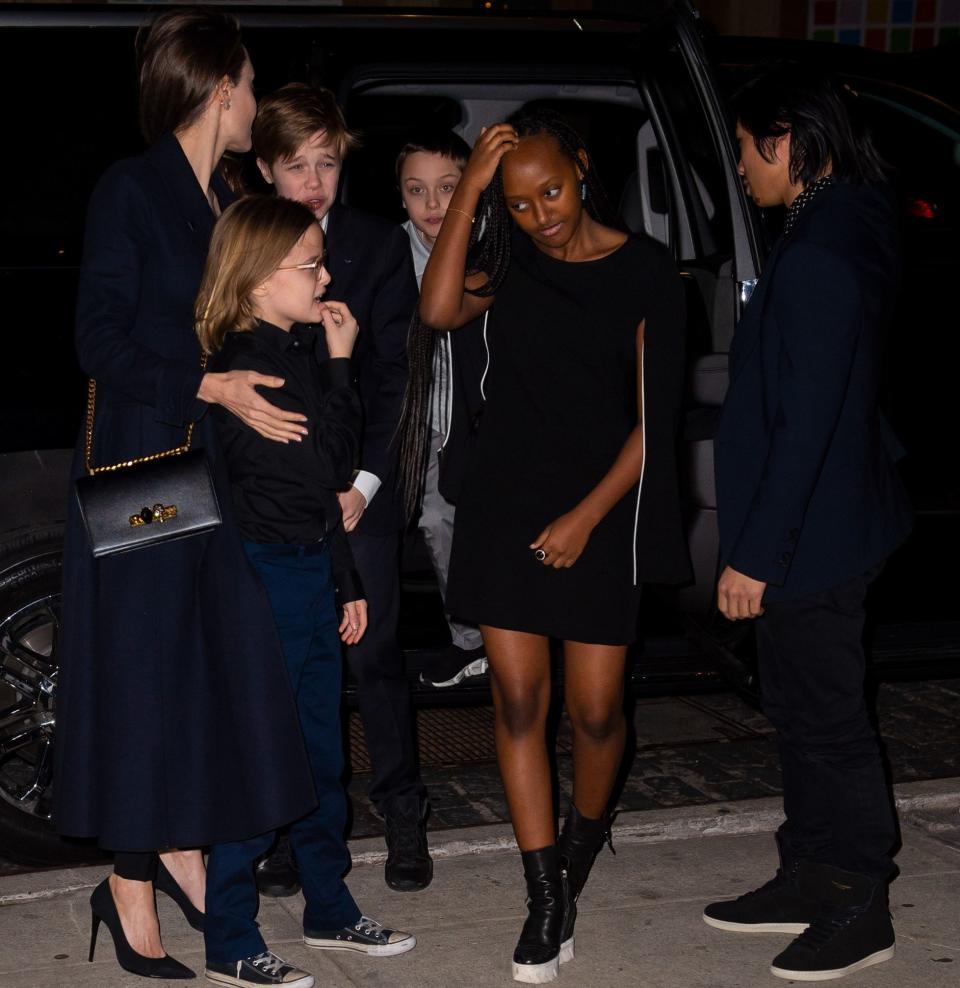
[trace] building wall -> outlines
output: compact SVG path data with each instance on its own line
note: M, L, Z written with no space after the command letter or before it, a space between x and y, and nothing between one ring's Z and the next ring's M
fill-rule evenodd
M960 36L960 0L811 0L808 4L807 36L815 40L845 43L898 52L926 49Z

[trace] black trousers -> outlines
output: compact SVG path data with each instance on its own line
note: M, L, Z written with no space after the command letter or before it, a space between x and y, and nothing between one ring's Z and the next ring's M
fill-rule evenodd
M765 604L765 613L756 623L763 708L779 735L786 820L778 834L787 855L812 859L884 881L892 875L896 827L892 799L882 766L878 739L868 716L864 694L865 659L862 642L865 595L870 582L879 574L879 568L825 591L801 599Z
M400 599L400 531L383 536L355 532L350 533L350 544L366 595L370 622L361 643L346 649L349 666L357 683L357 699L372 769L372 782L368 793L380 814L389 815L392 803L399 799L425 796L425 788L420 778L408 681L405 672L403 654L397 637Z
M156 880L159 859L158 852L126 852L116 851L114 855L114 873L121 878L144 882Z

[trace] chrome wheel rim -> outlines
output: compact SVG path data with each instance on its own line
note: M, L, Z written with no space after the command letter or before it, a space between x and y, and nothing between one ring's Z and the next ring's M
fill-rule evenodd
M0 621L0 799L25 814L43 820L50 819L53 774L52 753L55 719L54 703L57 680L56 649L60 626L60 594L51 594L38 597Z

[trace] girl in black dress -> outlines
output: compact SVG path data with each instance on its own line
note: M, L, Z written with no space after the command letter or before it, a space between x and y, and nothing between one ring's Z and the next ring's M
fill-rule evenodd
M608 829L607 805L624 750L623 681L627 647L635 638L641 582L680 582L689 575L676 480L675 446L684 366L683 293L673 260L658 243L630 237L600 220L606 204L589 155L575 132L555 114L524 112L482 132L450 204L423 279L420 318L435 329L452 330L488 311L486 399L477 445L458 506L447 601L451 613L480 624L492 672L498 757L527 882L530 911L513 958L513 978L528 983L550 982L573 953L574 905ZM545 730L550 696L550 638L563 639L567 709L574 732L574 793L558 843Z

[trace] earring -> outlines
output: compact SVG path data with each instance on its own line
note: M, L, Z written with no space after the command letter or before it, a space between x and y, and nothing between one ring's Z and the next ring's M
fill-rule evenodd
M580 195L582 201L586 201L587 197L587 186L585 181L581 181L580 188Z

